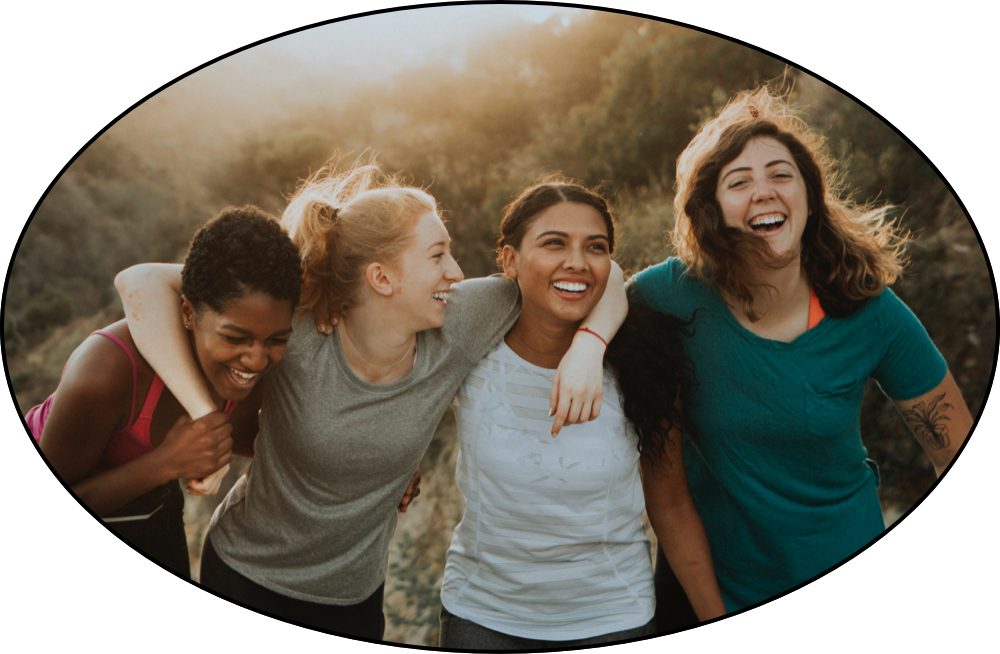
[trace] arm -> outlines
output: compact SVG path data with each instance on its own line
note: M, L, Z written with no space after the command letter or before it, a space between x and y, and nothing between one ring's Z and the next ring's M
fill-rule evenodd
M612 268L604 295L580 326L599 334L604 341L590 333L578 331L570 348L561 361L554 379L550 400L550 411L555 417L552 429L553 437L558 434L563 425L580 423L595 419L599 416L603 392L603 361L606 348L605 343L610 342L628 313L628 305L624 282L624 273L618 264L612 261Z
M202 418L216 409L188 344L188 336L183 328L179 302L182 266L178 264L139 264L116 275L115 285L120 294L131 334L136 346L192 418ZM197 496L217 493L228 467L203 478L190 478L186 489Z
M141 264L123 271L116 276L115 285L121 297L130 331L136 346L192 418L200 418L216 409L190 348L187 334L183 327L179 301L181 284L181 264Z
M665 440L663 458L654 462L648 454L641 456L640 463L647 514L665 556L686 594L699 621L703 622L726 614L715 574L710 547L703 525L690 493L681 444L681 434L676 430L671 430L669 443Z
M949 370L940 384L934 389L916 398L894 402L913 434L933 463L936 475L939 477L952 461L967 437L973 426L973 418Z
M107 445L111 432L127 426L133 389L131 365L119 349L92 338L85 342L70 359L40 439L40 448L57 473L89 508L99 515L106 515L135 498L171 480L186 475L204 475L229 462L231 442L224 414L214 413L194 422L185 416L178 420L159 447L119 467L91 475Z

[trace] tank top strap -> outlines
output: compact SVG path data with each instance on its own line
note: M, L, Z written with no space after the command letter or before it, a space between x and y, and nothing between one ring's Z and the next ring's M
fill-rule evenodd
M148 421L151 420L159 399L164 388L164 381L156 374L151 385L139 416L136 421L144 420Z
M135 418L135 410L136 398L138 387L138 371L136 361L131 351L122 340L109 332L102 330L97 330L91 333L106 337L121 347L127 355L132 365L133 379L133 386L130 412L128 425L131 426Z
M231 416L237 405L238 401L234 400L230 400L225 403L224 411L226 414Z

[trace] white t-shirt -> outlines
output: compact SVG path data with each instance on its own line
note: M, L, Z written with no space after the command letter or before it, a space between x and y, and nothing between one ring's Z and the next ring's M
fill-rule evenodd
M456 478L466 502L465 516L456 528L448 553L442 586L442 603L450 613L498 632L525 638L559 641L586 638L643 626L654 616L655 604L650 548L641 523L644 501L638 466L637 435L627 426L613 374L605 371L602 409L598 420L564 428L555 439L550 435L549 398L554 371L529 364L501 342L466 378L455 400L460 446Z

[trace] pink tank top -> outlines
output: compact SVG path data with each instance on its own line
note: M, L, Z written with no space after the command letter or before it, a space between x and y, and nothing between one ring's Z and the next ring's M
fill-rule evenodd
M106 447L94 471L98 472L120 466L153 450L149 433L152 417L164 387L162 380L157 374L154 378L138 418L134 419L138 380L138 371L135 359L129 348L118 338L109 332L98 330L92 333L103 336L113 341L123 349L131 362L133 374L133 389L129 421L128 425L125 429L111 433ZM36 442L40 441L43 428L56 396L54 392L43 403L32 408L25 417L25 421ZM237 401L227 401L224 411L230 415L237 405Z

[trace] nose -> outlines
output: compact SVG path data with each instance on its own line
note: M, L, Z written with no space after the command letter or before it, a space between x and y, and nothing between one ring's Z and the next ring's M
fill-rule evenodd
M754 202L759 201L770 200L774 198L774 191L769 178L765 178L754 181L753 195L752 198Z
M464 275L459 265L450 252L447 255L447 260L445 268L445 279L453 284L461 281L464 279Z
M261 345L255 344L242 354L240 360L241 364L250 372L261 372L267 366L268 360L266 349Z
M564 262L563 267L567 269L578 270L585 270L587 267L587 260L582 248L578 247L569 247L567 253L566 258Z

